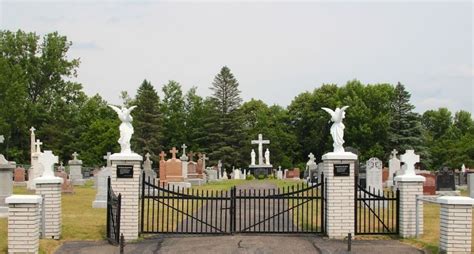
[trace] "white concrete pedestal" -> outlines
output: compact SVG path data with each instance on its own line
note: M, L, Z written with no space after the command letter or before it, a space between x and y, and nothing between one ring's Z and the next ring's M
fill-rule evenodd
M416 199L417 195L422 196L423 194L423 182L425 181L425 177L418 175L403 175L397 176L394 179L399 189L400 196L399 227L399 235L404 238L415 237L416 235L416 211L417 201ZM419 202L418 207L419 235L423 234L423 202Z
M116 153L110 156L110 160L112 165L111 180L111 185L112 189L116 195L121 194L122 201L121 206L121 222L120 229L123 234L126 241L128 242L133 241L138 239L139 227L139 190L141 175L141 164L143 160L142 156L132 153L128 154ZM133 168L132 177L122 178L117 172L120 166L131 167Z
M8 204L5 203L5 199L11 195L13 190L13 180L12 182L13 175L13 171L15 167L15 164L11 163L10 163L4 159L2 155L0 155L0 218L3 217L7 217L8 215Z
M335 153L331 152L324 155L322 157L324 167L323 172L324 172L326 192L326 216L325 218L326 232L329 238L334 239L344 239L350 233L354 236L354 207L355 203L354 198L354 181L355 163L357 160L357 155L349 152L339 153ZM340 164L349 164L349 176L336 176L334 173L334 166Z
M44 219L45 231L42 238L50 239L54 239L59 240L61 233L61 223L62 219L61 214L62 209L61 206L61 184L63 183L63 179L59 177L44 176L35 179L34 182L36 186L36 194L44 197Z

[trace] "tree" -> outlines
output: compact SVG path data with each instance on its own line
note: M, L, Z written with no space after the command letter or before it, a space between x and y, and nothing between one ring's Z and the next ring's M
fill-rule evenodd
M399 151L404 151L408 149L413 149L419 153L424 161L429 161L430 157L424 145L423 147L423 131L419 115L413 112L414 107L410 102L410 94L399 81L395 88L395 92L391 102L391 117L389 133L388 132L389 143L392 149L396 149Z
M205 127L206 116L209 112L206 108L205 102L201 96L197 95L197 87L193 87L186 93L185 100L185 123L186 127L185 138L185 142L188 146L189 151L195 151L206 152L207 145L206 143L207 139L208 131Z
M134 102L137 107L132 113L134 119L133 123L135 132L132 138L132 146L134 151L140 154L150 153L153 159L157 161L159 152L162 148L160 141L162 138L162 126L163 124L161 120L162 116L160 112L160 99L155 89L150 82L145 79L138 89Z
M179 148L185 140L185 121L184 100L182 91L181 86L178 82L174 81L169 81L168 84L164 85L162 89L164 93L164 97L161 106L163 118L163 135L162 148L167 149L174 146Z
M239 112L237 110L242 100L240 97L240 92L238 89L239 84L237 80L233 75L228 67L224 66L216 76L212 84L211 90L213 91L212 100L216 110L216 114L211 116L215 125L215 132L209 134L209 138L211 142L209 146L211 152L209 156L213 161L221 160L225 168L229 169L234 165L242 165L241 157L239 152L242 142L244 142L241 128Z

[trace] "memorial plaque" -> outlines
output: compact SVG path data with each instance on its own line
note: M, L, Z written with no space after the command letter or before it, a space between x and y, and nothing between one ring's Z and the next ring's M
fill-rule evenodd
M455 179L454 172L448 168L444 167L442 170L437 173L436 180L436 190L439 191L454 191L455 189Z
M117 178L133 178L133 165L117 165Z
M334 164L334 176L350 176L350 165L348 164Z

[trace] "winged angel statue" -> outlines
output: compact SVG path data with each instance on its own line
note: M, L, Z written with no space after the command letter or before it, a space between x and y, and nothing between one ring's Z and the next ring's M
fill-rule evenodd
M113 105L109 105L117 114L122 123L121 123L119 127L120 133L120 137L118 141L121 147L121 153L132 153L130 143L131 138L134 132L134 131L133 127L131 123L133 120L132 116L130 115L131 111L137 107L138 106L133 106L129 108L128 109L123 106L119 108Z
M344 129L345 127L342 121L345 117L345 110L350 106L345 106L341 108L337 108L333 111L334 110L328 108L322 107L322 109L329 113L331 116L331 121L334 122L331 127L330 130L334 143L333 142L334 152L337 153L341 153L345 152L344 148L343 147L344 141L343 136L344 138Z

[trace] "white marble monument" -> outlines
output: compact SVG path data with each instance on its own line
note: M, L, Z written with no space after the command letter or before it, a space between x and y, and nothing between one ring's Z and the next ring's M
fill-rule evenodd
M382 172L382 161L377 158L373 157L375 158L370 158L366 163L366 189L370 191L372 193L378 193L379 191L383 191Z
M258 164L255 164L255 152L252 148L251 157L251 162L249 166L249 169L254 176L256 176L262 174L267 175L271 174L272 169L273 167L270 162L270 152L268 147L264 153L263 149L263 145L266 144L270 144L270 140L264 140L262 134L258 134L258 140L251 140L251 145L257 144L258 146Z
M110 167L104 167L98 172L96 181L97 187L97 191L95 199L92 204L93 209L94 208L106 208L107 206L107 194L108 190L107 185L107 181L108 177L110 177L112 172L112 168Z
M69 177L73 185L80 185L80 186L84 185L84 181L82 173L82 160L80 160L77 158L79 154L76 152L72 153L73 159L68 161L68 162L70 173Z
M12 195L13 189L13 180L12 182L13 174L13 170L15 169L16 165L14 162L10 162L6 160L2 154L0 154L0 218L3 217L7 217L8 215L8 204L6 204L5 200L8 196Z
M150 158L151 156L148 152L147 154L146 152L145 157L146 158L143 164L143 170L145 174L145 179L147 182L149 178L152 183L154 178L155 179L157 177L155 172L153 171L152 166L153 163Z
M400 161L397 157L397 155L398 151L394 149L391 153L391 157L389 161L389 174L387 182L387 187L391 187L393 186L393 182L394 174L397 175L400 170L401 164L400 165Z

